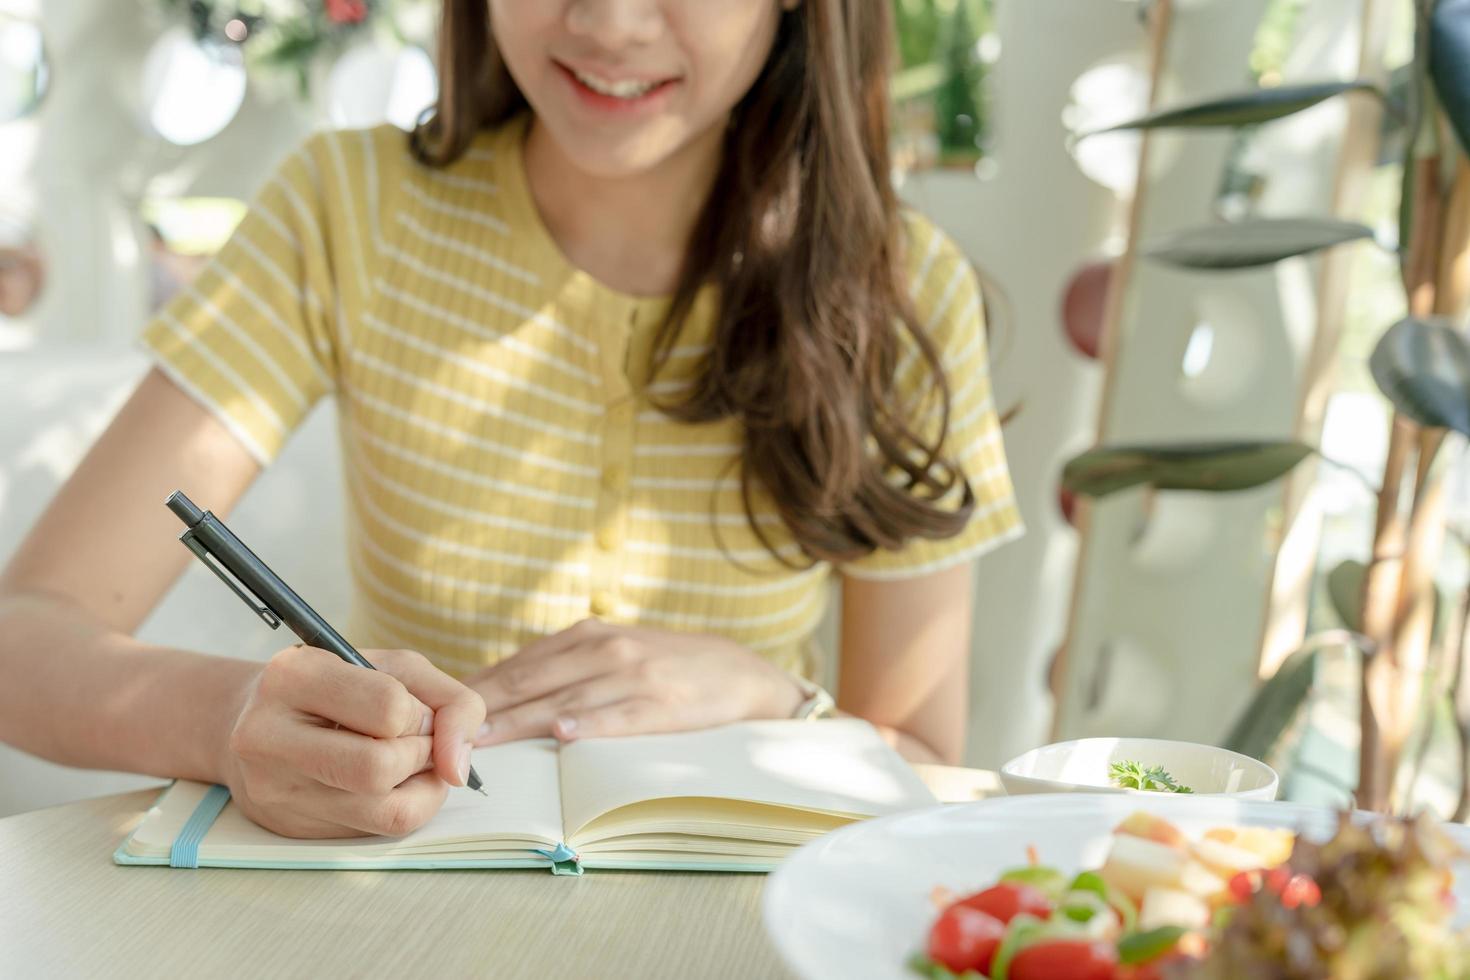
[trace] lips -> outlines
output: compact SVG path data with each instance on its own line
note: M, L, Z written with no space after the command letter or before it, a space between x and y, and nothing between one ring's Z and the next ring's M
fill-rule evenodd
M584 98L601 107L635 106L647 103L651 98L666 91L679 81L679 77L659 76L572 65L558 61L554 63Z

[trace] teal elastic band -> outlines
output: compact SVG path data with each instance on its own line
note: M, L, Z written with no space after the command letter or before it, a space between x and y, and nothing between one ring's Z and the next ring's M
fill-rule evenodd
M198 850L203 838L231 797L229 787L216 784L209 788L173 843L170 852L170 866L177 868L198 868Z

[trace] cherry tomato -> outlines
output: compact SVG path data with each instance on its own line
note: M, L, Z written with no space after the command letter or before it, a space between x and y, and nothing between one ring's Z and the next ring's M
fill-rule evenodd
M1032 886L1018 882L1002 882L990 888L962 899L957 903L987 913L1003 923L1009 923L1017 914L1026 913L1043 920L1051 918L1052 906L1044 894Z
M1315 907L1320 903L1322 896L1321 889L1311 876L1304 874L1295 874L1286 883L1281 892L1280 898L1283 906L1288 909L1294 909L1300 906Z
M1116 949L1111 943L1078 939L1044 942L1025 948L1011 960L1007 974L1009 980L1115 980L1118 964Z
M1237 903L1242 903L1248 902L1253 894L1260 888L1262 880L1262 872L1258 870L1242 871L1232 876L1228 883L1227 888L1230 897Z
M1289 868L1282 866L1271 869L1265 873L1265 887L1275 894L1280 895L1291 878L1292 873Z
M936 921L930 931L927 951L930 958L958 974L971 969L987 975L993 958L1005 934L1005 925L993 916L962 904L955 904L946 909Z

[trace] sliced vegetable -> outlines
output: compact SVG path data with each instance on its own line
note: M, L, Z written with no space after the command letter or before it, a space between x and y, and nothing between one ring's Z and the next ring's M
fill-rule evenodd
M993 959L990 974L991 980L1008 980L1008 971L1009 965L1016 955L1027 946L1045 938L1056 929L1047 922L1028 915L1019 915L1010 924L1003 940Z
M1073 892L1083 891L1096 893L1118 914L1125 933L1133 930L1136 926L1137 908L1129 898L1111 886L1096 871L1084 871L1076 876L1068 888Z
M1040 865L1029 865L1004 872L998 879L1002 882L1014 882L1031 886L1055 903L1068 891L1066 876L1057 869Z
M930 931L927 948L929 958L957 974L972 970L984 974L990 969L991 962L1006 932L1006 926L993 916L978 909L958 903L946 909L935 922Z
M1008 923L1018 915L1025 914L1043 920L1050 918L1054 907L1044 893L1030 885L1014 881L1004 881L990 888L962 899L954 904L979 910L992 916L1003 923Z
M1211 908L1199 895L1183 889L1154 887L1146 891L1139 912L1139 928L1147 931L1169 926L1179 926L1188 929L1202 929L1208 926L1211 916Z
M1113 980L1118 962L1118 953L1113 944L1107 942L1072 939L1049 939L1029 946L1019 951L1009 965L1008 980Z
M1058 905L1058 910L1065 919L1086 924L1100 913L1109 911L1110 907L1100 894L1086 890L1065 893Z

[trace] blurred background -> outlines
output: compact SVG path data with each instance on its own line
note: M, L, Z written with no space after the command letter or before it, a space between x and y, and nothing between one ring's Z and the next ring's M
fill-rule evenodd
M995 379L1028 536L980 562L969 765L989 768L1050 739L1143 734L1229 745L1273 762L1289 799L1434 809L1463 818L1470 701L1463 669L1470 504L1464 460L1465 375L1434 373L1466 352L1452 339L1464 324L1466 195L1461 102L1429 64L1429 5L1406 0L880 0L894 4L901 60L894 79L893 178L905 199L943 226L971 256L986 281ZM0 560L4 559L146 368L133 340L148 316L223 243L269 169L315 127L409 126L435 96L434 0L0 0ZM334 422L323 404L233 518L288 581L311 581L310 599L329 620L347 617ZM194 563L142 636L213 653L266 657L280 642ZM64 770L0 746L0 815L159 781Z

